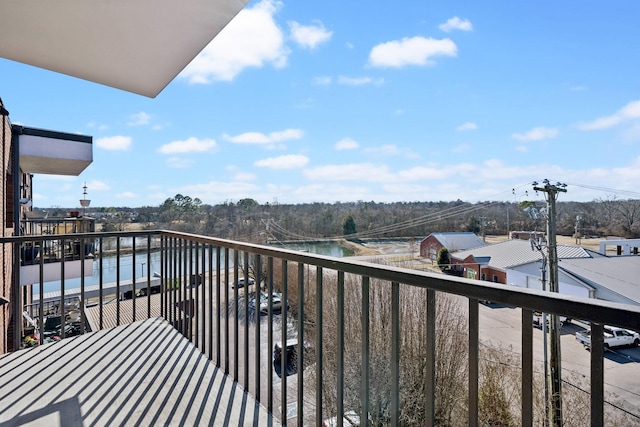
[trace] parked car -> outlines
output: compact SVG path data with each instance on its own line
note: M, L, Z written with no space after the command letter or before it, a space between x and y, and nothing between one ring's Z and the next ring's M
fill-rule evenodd
M273 292L272 297L271 306L273 311L277 311L282 309L282 294ZM260 294L260 313L268 313L269 304L269 300L268 295L264 294ZM253 310L257 309L256 308L256 301L255 297L250 299L249 304L249 308Z
M541 312L534 312L533 315L533 325L536 327L541 328L543 323L542 318L543 316ZM560 324L562 326L567 322L571 320L566 317L567 316L559 316ZM547 324L550 320L550 316L551 315L547 314Z
M287 340L285 347L280 341L279 341L274 344L273 358L273 365L276 373L280 378L282 375L282 358L284 357L286 372L286 376L295 375L298 371L297 363L298 361L297 357L299 349L299 344L296 338ZM305 342L303 344L304 358L303 362L304 366L308 366L312 361L312 354L309 353L310 347L309 343Z
M640 334L633 331L611 326L604 326L604 347L607 348L626 346L640 346ZM583 344L586 348L590 348L591 338L590 340L591 331L578 331L575 335L576 340Z
M232 283L232 288L235 288L237 285L237 288L244 288L245 286L245 279L244 277L240 277L237 281ZM250 277L248 280L248 285L250 286L255 284L255 280L254 279Z

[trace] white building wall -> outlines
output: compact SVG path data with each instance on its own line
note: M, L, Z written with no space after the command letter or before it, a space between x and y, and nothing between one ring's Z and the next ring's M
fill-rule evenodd
M520 266L507 270L507 284L520 287L542 290L540 266L539 262L525 265ZM583 297L589 297L589 288L582 283L567 275L559 271L559 292L562 294ZM547 270L546 278L547 280L547 290L548 288L548 280L549 274Z

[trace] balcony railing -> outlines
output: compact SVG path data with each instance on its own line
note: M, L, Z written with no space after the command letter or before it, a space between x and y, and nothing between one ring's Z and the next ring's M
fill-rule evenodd
M83 233L73 236L81 242L79 250L82 257L88 244L95 248L95 276L71 284L62 279L54 292L48 292L42 282L27 286L27 301L12 301L15 312L26 312L24 321L15 324L15 347L24 346L25 327L43 331L36 338L40 345L46 342L45 327L48 321L59 338L159 316L167 320L226 374L255 396L276 418L300 425L320 425L337 414L358 418L361 425L436 425L446 421L441 402L436 398L442 380L443 360L462 355L465 396L454 405L467 414L464 424L477 425L486 391L482 391L480 316L481 300L520 309L520 341L516 406L512 401L508 409L519 425L540 424L540 413L534 411L542 397L534 385L540 372L534 367L533 312L538 311L579 319L591 325L592 341L590 356L590 425L604 425L605 403L603 325L613 325L640 331L640 307L561 295L351 259L327 257L314 254L169 231L117 233ZM17 251L34 240L28 237L0 238ZM455 341L445 339L454 333L462 351L446 347ZM347 425L339 415L334 425ZM455 315L455 326L446 315L450 312ZM243 277L244 286L235 285ZM64 277L64 258L60 277ZM267 294L262 302L258 294Z
M38 236L61 235L65 236L58 239L43 239L27 241L23 246L21 252L22 265L35 265L41 259L46 263L58 262L62 259L69 260L80 260L80 241L74 235L83 233L95 232L95 219L88 217L50 218L38 218L32 215L21 222L21 234L30 237ZM85 242L84 254L89 257L93 256L94 249L92 242Z

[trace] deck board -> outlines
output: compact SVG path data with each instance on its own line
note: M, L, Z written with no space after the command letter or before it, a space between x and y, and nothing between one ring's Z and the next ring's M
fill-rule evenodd
M64 426L143 425L208 425L233 426L278 424L254 398L229 378L163 319L155 318L67 339L56 343L4 355L0 359L0 426L34 425Z

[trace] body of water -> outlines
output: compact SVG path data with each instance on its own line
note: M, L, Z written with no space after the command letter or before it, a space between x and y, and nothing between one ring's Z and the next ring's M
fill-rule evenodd
M134 274L134 259L132 254L120 256L119 275L117 259L115 256L104 256L102 262L102 275L104 284L117 282L119 276L120 281L131 280ZM326 256L341 257L353 256L353 252L339 244L323 242L324 243L305 243L287 244L280 246L286 249L303 251ZM135 259L135 274L136 278L146 277L148 272L149 260L146 253L137 253ZM96 259L93 266L93 275L85 277L84 286L100 285L100 261ZM150 253L150 269L151 275L161 272L161 266L160 251ZM65 279L65 289L81 288L81 278ZM44 283L44 292L60 291L60 281ZM193 259L198 256L199 269L202 269L202 254L196 255L194 252ZM205 265L204 270L216 269L214 253L213 266ZM224 251L221 257L221 262L224 266ZM205 251L205 258L208 263L208 251ZM229 265L233 268L233 258ZM36 285L33 292L38 293Z

